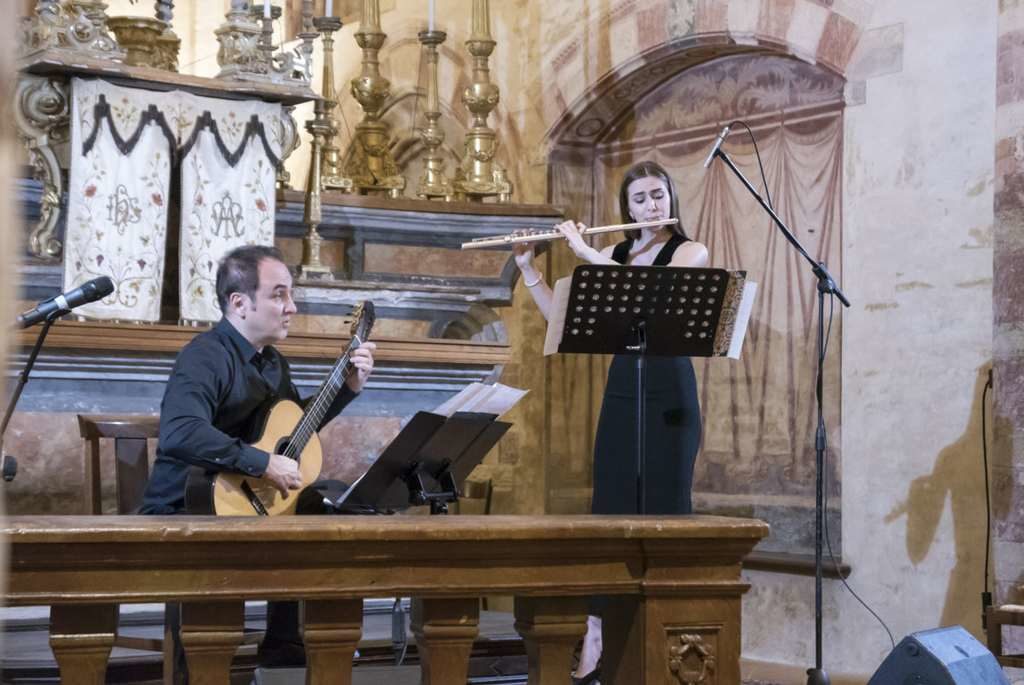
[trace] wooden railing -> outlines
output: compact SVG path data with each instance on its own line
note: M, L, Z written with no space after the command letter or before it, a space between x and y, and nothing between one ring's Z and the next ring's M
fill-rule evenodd
M469 652L477 633L479 596L493 594L515 595L516 628L526 643L531 685L561 685L567 681L573 645L584 634L587 595L613 595L605 615L604 684L736 685L739 681L741 595L748 589L740 577L741 560L769 530L759 521L717 517L629 518L625 517L509 516L278 517L272 518L71 516L7 518L0 527L11 546L6 602L11 605L51 605L50 643L65 683L101 684L116 630L117 603L181 601L183 638L192 685L228 684L231 659L242 639L245 599L304 599L304 628L310 683L351 683L352 656L361 635L362 597L414 596L412 621L425 684L465 684Z

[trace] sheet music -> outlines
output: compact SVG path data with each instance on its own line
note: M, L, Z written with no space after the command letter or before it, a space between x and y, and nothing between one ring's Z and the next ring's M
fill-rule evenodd
M347 500L350 494L356 490L356 486L360 483L369 471L368 467L351 485L346 491L332 503L335 506L339 506Z
M748 281L744 285L739 306L737 312L727 357L733 359L739 359L757 290L757 283Z
M572 277L565 277L557 280L553 291L549 314L549 318L543 354L546 356L557 353L562 339L571 286Z
M435 409L433 413L448 417L457 412L471 412L501 416L514 406L528 391L508 386L498 383L492 384L472 383L456 395Z

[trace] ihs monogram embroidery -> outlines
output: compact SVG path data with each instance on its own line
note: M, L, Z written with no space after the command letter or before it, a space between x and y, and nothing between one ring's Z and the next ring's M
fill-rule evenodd
M125 231L129 224L140 222L141 209L136 198L130 195L125 185L117 185L115 192L109 196L107 204L108 214L108 219L117 229L119 235L124 235Z

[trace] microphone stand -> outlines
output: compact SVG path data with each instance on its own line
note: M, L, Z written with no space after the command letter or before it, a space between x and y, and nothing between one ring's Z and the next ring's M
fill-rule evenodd
M17 384L5 411L0 428L0 445L1 445L15 408L48 332L54 321L61 316L68 313L68 309L57 309L49 314L45 320L42 328L25 365L19 376ZM2 469L4 481L11 481L15 477L17 467L15 458L4 455Z
M719 156L740 180L746 188L768 214L787 240L810 265L817 280L818 304L818 325L817 344L818 364L816 378L817 427L815 437L816 471L815 554L815 667L807 670L807 685L829 685L830 680L823 667L822 650L822 539L824 520L824 460L827 443L825 422L823 416L823 372L825 352L824 347L824 299L826 294L835 295L845 307L850 307L850 303L833 279L824 262L816 262L807 252L790 230L772 208L758 193L719 145L712 153L712 158Z

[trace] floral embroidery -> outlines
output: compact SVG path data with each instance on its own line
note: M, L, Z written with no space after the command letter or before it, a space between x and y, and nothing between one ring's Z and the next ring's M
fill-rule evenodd
M182 318L207 322L221 317L215 300L214 275L220 257L228 250L240 244L273 244L274 235L274 185L277 171L259 139L249 138L244 150L238 149L254 115L265 124L264 134L274 154L281 155L280 131L284 130L281 106L255 101L224 101L176 91L164 93L127 89L98 80L73 79L72 146L80 156L73 159L65 242L65 285L69 288L101 275L111 277L116 289L107 299L78 308L76 313L108 319L159 321L164 271L172 153L166 136L157 125L143 127L132 151L123 156L113 141L112 127L123 140L132 135L151 104L161 112L179 148L191 139L197 121L207 112L213 117L222 141L237 162L229 167L211 133L203 129L181 162L181 213L179 283ZM95 133L94 109L101 95L110 106L110 117L102 117L89 154L82 154L81 143Z

